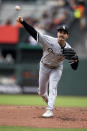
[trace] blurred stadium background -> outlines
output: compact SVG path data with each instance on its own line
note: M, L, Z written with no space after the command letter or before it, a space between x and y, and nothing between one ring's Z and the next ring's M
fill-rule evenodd
M56 37L57 29L56 31L57 26L63 24L67 24L70 28L70 37L68 41L72 47L76 50L79 57L80 61L79 67L77 71L72 71L72 70L66 60L64 63L64 69L61 81L60 81L58 89L58 95L72 95L87 96L87 68L86 70L87 64L87 1L85 0L0 0L0 93L3 94L5 93L12 94L34 93L37 94L38 84L38 79L39 63L42 53L42 47L37 45L37 44L33 39L25 30L20 24L16 22L16 19L18 15L19 15L23 16L27 23L31 24L33 26L40 32L44 34L47 34ZM20 5L21 9L18 13L15 9L16 5Z

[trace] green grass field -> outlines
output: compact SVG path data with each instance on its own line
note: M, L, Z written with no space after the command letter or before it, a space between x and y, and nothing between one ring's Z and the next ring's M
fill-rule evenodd
M40 96L36 95L0 95L0 105L33 105L33 106L37 105L42 106L46 105L45 102L43 102L42 98ZM59 106L68 107L66 106L73 107L87 107L87 97L78 97L64 96L57 96L55 104L55 106Z
M74 129L66 128L68 129L64 128L35 128L21 127L13 127L1 126L0 129L0 131L87 131L87 129L80 129L72 128Z
M74 129L76 128L71 129L67 128L68 129L62 128L35 128L21 127L13 127L1 126L0 129L0 131L87 131L87 129Z
M40 96L36 95L0 95L0 105L31 105L36 106L34 105L44 106L46 105L45 102L43 102L42 98ZM55 106L62 107L87 107L87 97L79 97L63 96L57 96L56 103L55 101ZM23 127L12 127L4 126L0 126L0 131L45 131L43 130L48 131L55 131L53 130L58 131L87 131L87 129L78 129L76 128L77 129L72 128L74 129L68 129L62 128L64 129L58 128L39 128Z

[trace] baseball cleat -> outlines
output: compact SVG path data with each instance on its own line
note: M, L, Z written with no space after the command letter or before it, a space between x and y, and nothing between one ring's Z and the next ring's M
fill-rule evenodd
M53 117L53 112L51 110L48 110L41 116L47 118Z

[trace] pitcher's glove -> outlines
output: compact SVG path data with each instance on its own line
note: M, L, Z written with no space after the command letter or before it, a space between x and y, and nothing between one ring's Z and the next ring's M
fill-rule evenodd
M73 70L77 70L79 62L78 56L77 55L75 51L73 50L75 49L69 48L64 48L62 51L63 56L64 54L65 59L69 60L69 62Z
M62 51L63 56L64 54L65 59L69 60L73 60L76 54L76 53L73 48L64 48Z

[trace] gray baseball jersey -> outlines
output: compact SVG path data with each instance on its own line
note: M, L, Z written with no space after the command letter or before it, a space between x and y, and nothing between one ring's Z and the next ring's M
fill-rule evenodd
M42 64L46 64L50 66L57 67L61 65L63 63L64 57L62 54L61 46L59 44L57 38L51 37L52 36L43 35L38 33L38 42L41 43L42 47L43 45L43 55L41 61L42 62L44 63ZM71 48L71 47L66 41L66 45L65 48Z

